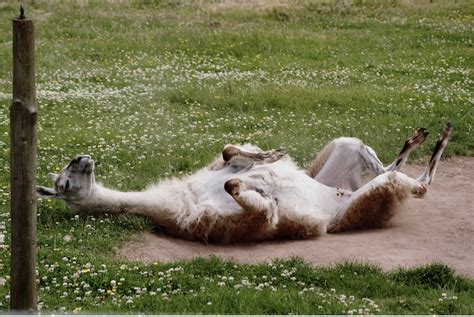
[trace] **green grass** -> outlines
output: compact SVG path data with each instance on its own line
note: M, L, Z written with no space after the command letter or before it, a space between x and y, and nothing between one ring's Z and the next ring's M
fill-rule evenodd
M157 179L189 173L206 164L228 143L252 142L264 148L283 147L302 167L331 139L342 135L359 137L374 148L382 160L388 163L397 154L406 138L419 126L427 127L433 135L412 156L412 161L426 161L438 132L448 120L452 120L456 129L445 155L474 155L472 87L474 6L468 1L407 1L356 1L350 6L338 1L293 1L276 5L269 1L241 5L217 4L213 1L140 1L118 4L35 1L26 3L27 13L36 20L37 80L39 115L38 184L48 184L47 173L58 169L77 153L89 153L95 158L98 179L107 185L126 190L140 189ZM312 268L297 260L257 266L236 265L214 259L164 265L133 264L114 259L113 250L137 231L150 229L147 221L136 217L76 217L59 202L40 201L38 221L38 262L40 303L45 312L80 309L84 312L259 313L369 313L473 314L473 281L456 276L451 269L439 264L411 270L385 273L372 266L350 263L331 268ZM0 170L0 231L5 240L0 249L0 298L1 309L8 308L9 242L9 105L11 97L11 18L18 14L18 3L0 2Z
M67 283L68 287L55 287L51 278L40 280L40 290L50 287L48 304L70 310L82 307L82 312L93 311L105 312L110 311L137 312L148 313L153 312L186 313L297 314L376 313L388 312L395 313L432 313L436 314L465 313L472 311L471 297L474 286L472 282L454 275L451 269L439 264L435 264L414 270L384 273L377 267L352 263L344 263L331 268L312 268L299 260L280 261L259 265L237 265L214 258L209 260L197 259L190 262L162 265L157 263L146 266L132 263L122 264L109 262L107 266L88 265L78 258L57 259L59 264L55 267L56 275L69 277L56 282ZM77 288L81 290L76 294L70 293L64 298L63 292ZM90 290L90 295L83 295ZM81 297L80 301L76 300L77 296Z

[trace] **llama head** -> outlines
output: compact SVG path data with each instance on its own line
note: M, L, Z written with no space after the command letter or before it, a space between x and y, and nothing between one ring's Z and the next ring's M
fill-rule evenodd
M74 201L83 199L89 195L95 182L94 172L94 162L89 155L78 155L67 165L63 167L59 174L50 173L49 175L54 182L54 188L49 188L37 186L36 192L39 197L63 199Z

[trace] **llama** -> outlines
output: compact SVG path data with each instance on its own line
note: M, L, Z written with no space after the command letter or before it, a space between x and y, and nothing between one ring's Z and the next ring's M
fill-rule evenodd
M140 192L121 192L106 188L95 181L93 160L87 155L78 155L57 174L50 174L54 182L54 188L37 187L37 196L61 199L71 208L77 212L97 214L135 214L144 216L166 233L182 238L200 241L225 243L277 239L299 239L356 229L384 227L393 216L403 201L409 197L423 197L434 177L437 165L454 129L449 122L440 134L428 165L422 175L417 180L399 172L410 152L424 141L428 133L421 128L409 139L393 163L384 167L373 150L355 138L340 138L333 141L323 149L306 170L299 169L291 158L280 150L263 151L252 145L237 146L225 145L222 155L206 167L189 176L164 180ZM375 177L363 185L362 177L364 171Z

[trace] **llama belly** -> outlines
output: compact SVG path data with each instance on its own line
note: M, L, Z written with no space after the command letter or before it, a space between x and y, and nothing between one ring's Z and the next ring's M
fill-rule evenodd
M330 188L319 183L291 165L279 166L275 164L256 166L246 171L234 172L230 169L223 169L214 171L203 170L189 181L188 186L195 196L196 205L201 216L193 219L199 222L192 226L195 230L196 238L208 241L226 242L237 241L253 241L277 238L301 238L317 235L324 231L325 226L331 216L337 208L336 189ZM224 190L224 184L231 179L238 179L247 185L258 189L258 195L262 195L263 200L275 200L277 204L276 215L277 222L273 224L270 220L275 218L265 210L259 211L252 208L245 209L229 194Z
M317 217L325 218L335 212L340 203L338 194L336 189L328 187L318 182L304 174L300 173L277 184L273 194L279 202L280 208L283 211L292 212L300 215L307 214Z
M200 218L195 218L195 222L192 226L192 235L193 239L209 242L224 243L266 240L272 237L266 214L252 212L241 207L222 187L217 185L217 182L214 182L215 187L212 193L208 190L202 194L199 199Z
M231 174L226 168L221 170L214 171L206 170L201 170L199 174L189 182L189 186L196 196L196 203L199 207L199 209L214 213L220 215L229 215L237 213L242 209L232 197L225 191L224 186L226 181L235 176L235 174Z

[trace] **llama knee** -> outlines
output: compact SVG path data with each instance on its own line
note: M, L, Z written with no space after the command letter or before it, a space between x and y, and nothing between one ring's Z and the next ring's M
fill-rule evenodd
M230 179L225 183L224 188L235 200L239 205L243 207L246 212L255 213L264 213L269 223L274 228L278 222L277 201L268 196L264 191L251 185L245 183L238 179Z

